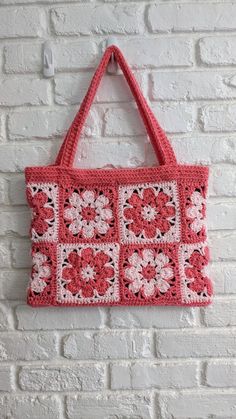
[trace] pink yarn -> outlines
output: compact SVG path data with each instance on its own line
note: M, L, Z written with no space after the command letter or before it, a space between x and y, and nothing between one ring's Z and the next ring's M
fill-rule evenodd
M177 164L173 150L164 132L157 122L121 52L117 47L111 46L106 50L94 75L87 93L62 145L54 165L42 167L29 167L25 169L28 202L32 210L31 236L32 240L32 270L27 300L30 305L37 306L54 305L71 306L95 305L176 305L203 306L212 302L212 284L206 273L206 267L209 261L209 253L206 240L206 197L208 182L208 167ZM114 54L130 86L160 165L156 167L127 169L82 169L72 168L79 137L95 95L112 53Z

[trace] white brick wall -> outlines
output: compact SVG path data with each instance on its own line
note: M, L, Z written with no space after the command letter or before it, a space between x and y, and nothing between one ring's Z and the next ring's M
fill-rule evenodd
M235 1L223 0L177 0L89 0L0 0L0 318L0 419L81 419L135 418L144 419L232 419L236 418L236 267L236 6ZM25 165L40 165L52 163L62 139L81 101L110 34L115 35L158 119L168 133L180 162L211 165L208 217L212 252L211 273L214 280L216 294L213 305L205 309L164 307L76 308L30 308L25 305L25 293L30 266L28 231L30 217L25 198L23 172ZM105 165L129 166L154 164L155 158L121 73L104 78L87 122L76 162L81 167L101 167ZM43 79L42 74L42 44L46 38L51 40L54 51L56 73L54 79Z

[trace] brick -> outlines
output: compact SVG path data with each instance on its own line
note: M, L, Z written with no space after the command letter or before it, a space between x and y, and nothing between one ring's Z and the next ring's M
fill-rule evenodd
M233 265L229 263L214 263L216 264L211 264L210 270L210 274L212 277L214 281L214 287L215 293L220 294L225 294L223 293L230 294L230 293L235 294L236 292L236 267Z
M44 166L52 162L51 152L52 146L49 142L43 146L37 146L25 144L20 144L0 145L0 171L5 172L21 172L28 166L38 166L42 165Z
M19 4L17 3L24 4L28 4L29 2L29 0L0 0L0 5ZM30 3L49 4L62 3L65 1L63 0L30 0ZM82 2L85 0L70 0L71 4L73 2Z
M150 395L128 394L114 394L104 395L100 394L95 396L85 395L67 396L67 407L66 411L69 419L77 419L81 418L86 419L91 419L96 411L96 419L102 419L110 417L131 418L148 419L152 419L152 404Z
M231 230L236 229L236 207L235 203L219 202L214 202L210 201L208 205L207 225L209 230Z
M88 117L87 117L83 128L81 132L80 139L82 139L85 137L93 138L94 137L100 137L101 135L102 127L103 125L104 111L102 108L98 107L93 107L93 108L89 113Z
M0 396L1 419L11 417L15 419L30 418L38 418L57 419L61 418L60 411L60 402L56 396L43 396L39 395L35 396L23 395L15 396L9 395L11 396Z
M6 302L6 304L2 303L0 303L0 331L7 330L12 328L11 313L10 308Z
M120 137L124 136L143 135L146 131L143 123L136 109L126 107L128 109L120 108L111 108L106 111L105 118L105 127L104 136L116 136ZM159 122L167 132L178 133L182 133L192 131L194 122L193 117L193 107L189 104L170 104L166 105L160 104L157 106L151 106Z
M117 0L104 0L104 3L112 3L117 2ZM125 0L122 2L126 3L124 2L128 2L131 0ZM143 1L141 0L136 0L139 1Z
M236 105L232 104L222 104L220 105L211 105L203 107L201 111L201 117L202 127L205 132L231 132L236 130L236 123L235 119Z
M150 307L114 307L110 309L110 326L114 328L153 328L178 328L191 327L197 324L197 317L198 309L194 308L167 307Z
M9 392L13 389L13 387L12 370L10 366L2 366L4 365L0 366L0 391Z
M27 42L28 43L23 43L9 44L4 47L4 71L7 73L17 74L20 73L27 73L38 72L42 70L42 44L31 43Z
M205 377L206 375L206 384L211 387L236 387L236 363L234 360L230 360L230 362L225 361L215 362L208 362L206 366Z
M167 32L171 31L176 32L187 31L185 32L208 31L230 31L235 29L234 23L233 23L236 18L236 5L232 3L226 4L208 4L210 3L202 4L193 3L187 4L181 4L155 4L150 6L148 10L148 21L151 32Z
M125 109L117 108L111 108L106 110L105 117L105 128L104 135L112 137L117 136L121 137L124 136L143 135L145 132L145 128L140 117L137 112L137 110L129 107Z
M233 78L232 73L226 73L220 74L219 72L207 71L184 71L186 72L181 71L175 72L170 71L166 72L155 72L151 74L151 87L150 96L152 100L185 100L187 101L192 100L227 99L236 98L236 91L235 87L232 83Z
M63 343L63 353L66 358L75 359L114 359L125 358L129 359L142 358L147 358L152 357L151 342L151 337L149 332L135 331L119 332L121 331L113 332L89 332L81 332L75 333L65 336Z
M43 333L35 334L7 333L1 334L0 341L0 359L3 361L10 361L23 360L27 361L36 360L42 360L53 359L57 354L56 343L56 339L55 335Z
M87 67L93 68L97 62L97 48L95 43L83 40L79 41L67 42L60 41L52 45L53 52L55 60L55 71L66 70L70 70L87 69ZM26 43L9 44L4 47L4 57L5 61L4 66L4 71L7 73L26 73L41 72L42 68L42 44L26 42Z
M10 251L7 243L0 243L0 267L2 268L6 268L10 267L11 264Z
M20 7L16 8L3 8L1 12L0 25L0 38L9 38L32 37L39 37L44 35L46 23L45 23L43 11L37 8L29 7Z
M71 110L62 111L42 110L23 110L19 112L14 112L9 115L8 124L9 133L9 137L11 140L34 139L40 139L53 138L56 136L60 136L65 133L71 122L75 113Z
M23 110L19 112L10 113L8 122L9 136L10 140L35 139L46 139L53 138L64 135L69 128L75 115L75 111L72 109L59 111L29 110ZM91 137L99 135L102 119L99 110L94 108L87 119L83 131L82 136ZM44 166L48 160L43 162ZM31 146L32 151L35 149ZM53 145L55 147L55 141Z
M127 56L129 60L129 65L135 68L155 68L184 66L191 67L193 63L193 47L192 40L186 37L177 38L175 37L165 37L147 38L141 37L143 38L125 39L119 39L119 45L125 56Z
M19 211L9 212L2 211L1 218L0 231L0 235L6 235L9 233L15 233L21 236L26 236L29 234L30 224L30 214L29 210L21 211L23 210Z
M74 41L58 42L53 46L53 50L55 57L55 69L60 71L69 70L78 70L83 69L94 68L98 64L97 45L90 40L89 41L80 39L80 41Z
M231 357L235 355L236 351L236 337L230 332L222 330L223 331L213 331L209 332L206 328L206 330L194 331L188 330L180 332L172 331L160 332L157 336L156 348L158 357L166 358L177 357L183 358L192 357Z
M160 124L166 132L173 133L181 133L192 132L194 125L194 107L190 104L181 104L170 104L166 105L164 104L160 104L152 106L152 108Z
M24 300L25 302L26 296L26 289L28 285L29 279L29 271L20 270L14 271L5 270L0 273L0 299L13 300Z
M15 177L10 178L9 181L9 197L12 204L17 205L27 204L26 197L26 191L25 180L23 174Z
M29 268L31 267L30 246L30 242L29 240L25 240L15 239L12 243L11 247L12 251L12 266L15 268Z
M184 138L176 137L171 139L171 142L175 151L178 162L190 164L202 164L209 165L213 163L230 163L228 162L235 163L236 161L236 155L235 151L234 140L228 137L221 137L221 135L218 139L215 135L206 137L205 135L196 135L192 134L190 138Z
M2 112L2 115L0 115L0 143L5 142L6 140L6 131L5 127L6 123L6 114L5 116ZM1 61L0 59L0 63L1 65Z
M236 302L234 299L226 300L225 298L217 299L215 298L212 305L208 307L203 311L204 321L205 325L210 327L214 326L219 327L236 326Z
M55 79L55 102L61 105L72 105L80 103L85 95L92 77L92 73L82 73L74 75L58 75ZM118 75L104 75L94 100L94 102L127 102L133 100L133 98L128 85L122 73ZM144 83L144 76L139 73L135 75L143 92L145 88Z
M25 105L45 105L50 104L50 85L48 81L43 79L42 80L17 78L17 79L10 78L0 81L0 106L12 106L10 107Z
M123 74L123 73L115 75L105 75L102 80L96 95L97 102L126 102L133 101L134 99L127 82ZM146 96L146 90L147 90L145 73L140 72L133 72L134 75L144 95Z
M185 417L197 419L196 418L206 419L210 417L225 418L229 419L234 417L236 413L236 406L235 402L236 398L236 394L232 392L224 393L215 392L217 393L210 392L205 389L201 391L187 392L179 393L165 394L159 395L160 406L161 404L161 410L160 414L164 417L172 417L176 419L181 419Z
M202 38L199 42L199 54L201 62L205 65L214 66L221 66L236 65L236 52L235 47L236 37L231 36L227 36L215 37L213 36L211 37ZM217 43L217 49L215 47ZM230 18L229 22L232 20Z
M116 363L110 365L110 386L112 390L124 390L131 389L132 387L132 365L134 364L129 364L125 363L125 364Z
M120 39L119 42L120 47L124 54L129 57L129 64L135 68L143 68L150 67L154 68L180 66L192 66L193 61L192 58L193 48L192 41L187 38L176 39L172 38L145 39L143 38L138 39L134 39L124 40ZM80 42L74 41L64 43L61 41L53 45L53 49L55 57L55 68L57 71L74 70L93 68L98 64L99 60L96 44L81 39Z
M113 390L130 389L142 389L165 388L189 388L198 386L199 377L198 366L196 363L169 363L163 364L157 363L143 363L142 362L125 365L113 364L111 368L111 387Z
M1 114L3 115L0 115L0 142L4 142L6 139L5 124L5 115ZM0 63L1 65L1 60Z
M19 375L19 384L21 389L27 391L98 391L104 389L105 373L105 366L90 364L92 365L87 364L83 366L75 366L71 367L63 366L26 367L21 368Z
M21 330L52 330L56 329L60 330L67 329L94 329L103 328L105 324L106 314L105 309L93 307L92 311L90 307L83 307L79 311L77 307L67 307L65 308L61 307L59 311L56 307L45 308L42 310L37 308L33 308L26 305L19 305L16 309L16 315L18 323L17 328Z
M226 266L222 269L224 269L224 277L225 275L224 282L224 289L225 293L230 293L235 294L236 292L236 266Z
M53 9L51 15L51 19L54 30L57 35L89 35L93 33L102 35L111 33L124 34L133 34L142 33L144 28L143 17L143 7L134 4L130 5L114 5L82 4L84 5L69 5Z
M236 195L236 170L234 166L232 165L224 165L222 166L218 165L213 167L211 171L210 184L210 194L214 196L222 196L235 197Z
M236 258L236 235L231 232L230 232L219 235L220 234L214 234L210 235L211 239L211 256L213 261L235 260Z
M148 162L147 162L145 150L145 139L138 139L131 138L129 142L125 141L114 140L113 142L109 141L91 142L81 141L74 163L74 167L86 168L90 167L94 168L111 167L127 167L146 166Z
M75 74L60 75L56 76L54 80L55 90L55 102L60 105L72 104L72 105L81 103L87 91L92 76L92 72L88 74L86 73Z
M0 0L0 5L19 4L17 3L24 4L28 4L29 2L29 0ZM43 0L43 3L42 0L30 0L30 3L49 4L62 3L65 1L63 0ZM83 0L70 0L70 2L76 2L80 1L83 2Z
M5 180L4 179L0 179L0 204L6 204L7 202L7 185Z
M12 243L11 247L12 249L12 266L15 268L29 268L31 267L30 246L30 242L29 240L25 240L15 239Z

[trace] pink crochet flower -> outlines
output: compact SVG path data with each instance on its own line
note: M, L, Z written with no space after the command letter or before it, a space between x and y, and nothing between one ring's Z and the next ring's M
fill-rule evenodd
M194 191L191 196L190 199L191 203L189 207L186 210L186 214L191 220L190 227L195 233L199 233L205 225L206 209L206 201L205 199L199 191Z
M46 207L45 206L48 200L48 198L47 194L43 192L39 192L33 195L31 191L28 187L27 192L27 197L29 204L32 209L33 215L32 213L33 218L32 220L31 229L33 229L40 235L44 234L48 229L49 226L47 221L52 219L54 216L54 212L52 208Z
M112 211L109 207L109 200L103 193L97 196L94 192L90 190L86 190L81 194L73 192L69 199L70 206L66 208L64 214L66 219L70 221L69 229L73 235L78 235L76 234L81 233L83 238L90 239L94 237L98 233L104 236L108 231L110 227L110 222L113 217Z
M105 252L100 251L95 254L93 248L86 248L81 251L81 256L76 253L76 251L71 252L68 257L68 261L72 267L64 267L62 274L63 278L68 281L66 288L68 290L73 294L81 292L82 297L88 298L98 294L103 296L110 286L109 280L114 276L114 268L105 265L109 262L109 256L104 253Z
M168 281L173 278L174 274L172 267L171 267L169 258L163 253L159 253L155 254L154 250L148 249L144 249L142 253L142 258L136 251L128 258L129 266L125 270L125 275L129 282L129 289L133 294L140 292L146 297L150 297L154 295L157 290L162 293L167 292L170 286Z
M193 291L198 293L204 291L206 289L208 295L211 296L213 292L211 281L204 275L204 267L208 264L209 260L209 252L208 248L205 248L205 254L203 255L196 251L193 252L189 259L190 266L185 269L185 274L189 281L188 287Z
M155 194L152 188L146 188L143 192L143 198L140 198L137 192L133 192L132 196L128 200L128 202L131 207L124 210L124 215L127 220L132 220L128 227L136 236L144 232L145 236L150 239L156 236L157 230L158 230L162 233L166 233L171 227L170 220L175 214L175 210L174 206L168 205L172 199L168 195L163 192L159 192L157 196Z
M31 280L30 287L33 292L38 293L42 293L43 291L47 286L47 281L50 277L51 275L51 271L50 267L47 262L48 259L46 255L38 251L39 252L33 253L32 279Z

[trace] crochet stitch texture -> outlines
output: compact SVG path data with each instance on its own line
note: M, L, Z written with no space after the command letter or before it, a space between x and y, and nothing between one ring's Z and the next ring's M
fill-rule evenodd
M32 210L31 236L32 240L32 272L27 294L28 303L34 306L57 305L69 306L74 305L174 305L201 306L209 304L212 300L212 284L207 275L206 268L209 261L209 251L207 246L206 215L206 200L208 181L208 167L181 165L177 164L173 150L164 132L157 122L121 52L117 47L111 46L106 50L93 78L87 93L61 147L55 164L47 167L29 167L25 169L28 202ZM72 168L79 137L100 82L113 52L130 86L160 165L156 167L128 169L82 169Z

